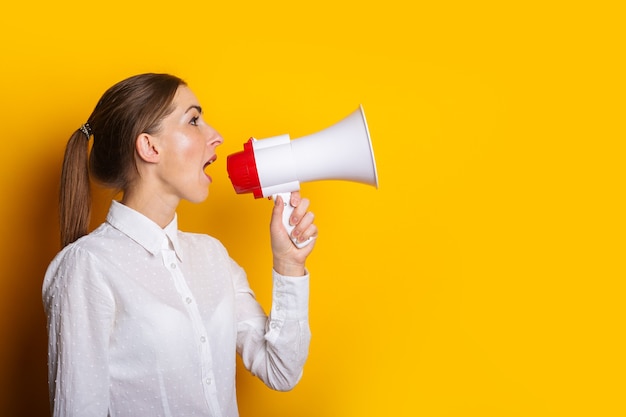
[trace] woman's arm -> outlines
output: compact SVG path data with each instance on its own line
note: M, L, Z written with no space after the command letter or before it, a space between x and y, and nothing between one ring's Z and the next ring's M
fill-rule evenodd
M273 290L272 305L269 316L265 315L256 301L243 273L236 279L237 331L237 349L246 367L273 389L285 391L293 388L300 379L308 353L311 336L308 320L309 292L309 276L304 263L314 248L315 241L299 249L293 244L282 223L283 204L279 197L273 209L270 227L273 257ZM291 224L296 225L292 233L302 241L317 234L317 228L313 223L314 215L308 211L309 201L301 198L299 192L292 193L291 204L295 207L291 217Z
M113 297L100 280L100 275L93 259L86 253L74 247L66 249L52 262L45 276L43 290L43 299L48 325L48 378L52 415L56 417L82 416L106 416L108 412L109 398L108 346L114 308Z

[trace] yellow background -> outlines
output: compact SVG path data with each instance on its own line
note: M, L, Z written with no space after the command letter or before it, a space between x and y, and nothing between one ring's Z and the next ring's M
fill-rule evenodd
M431 417L626 416L624 342L624 102L624 13L613 2L387 1L123 1L100 2L9 2L0 15L2 169L0 315L0 416L43 416L47 411L45 324L40 298L41 280L47 265L58 249L57 198L59 170L66 139L87 118L104 89L125 77L142 72L171 72L187 80L205 108L207 120L227 138L212 169L214 180L208 201L199 205L183 204L179 211L182 229L210 233L223 241L235 259L246 268L260 301L269 307L268 201L235 195L226 174L225 156L240 149L248 138L290 133L293 139L323 129L364 104L379 171L380 189L354 183L329 181L303 184L302 193L311 198L320 230L318 245L310 260L312 345L303 380L291 393L274 393L243 372L238 380L241 417L427 416ZM97 189L93 224L102 221L110 194Z

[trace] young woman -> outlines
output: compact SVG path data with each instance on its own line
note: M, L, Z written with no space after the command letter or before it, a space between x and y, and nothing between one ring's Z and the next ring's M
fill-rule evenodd
M209 236L178 231L176 209L181 199L199 203L207 197L211 179L206 170L216 159L216 149L224 140L205 120L198 100L183 80L167 74L141 74L122 81L110 88L101 98L87 122L70 137L66 149L61 182L60 211L62 250L49 265L43 284L43 302L48 319L49 347L49 386L53 416L224 416L238 416L235 388L236 352L247 368L274 390L289 390L300 380L309 345L308 306L309 276L304 264L315 243L298 250L280 222L283 208L280 198L273 209L270 228L273 263L273 301L268 317L262 309L249 286L245 273L230 257L220 242ZM105 222L88 235L90 207L89 177L123 192L121 201L113 201ZM303 241L318 233L306 200L294 193L290 202L295 208L290 222L296 226L292 234Z

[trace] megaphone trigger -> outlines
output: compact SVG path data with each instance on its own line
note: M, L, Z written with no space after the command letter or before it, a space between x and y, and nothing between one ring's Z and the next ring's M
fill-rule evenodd
M295 246L299 248L303 248L312 242L315 237L311 237L304 241L300 242L295 238L291 234L295 226L290 224L290 218L293 212L294 208L290 203L291 199L291 192L285 193L279 193L272 195L273 202L276 202L279 196L281 197L283 204L282 222L290 238Z

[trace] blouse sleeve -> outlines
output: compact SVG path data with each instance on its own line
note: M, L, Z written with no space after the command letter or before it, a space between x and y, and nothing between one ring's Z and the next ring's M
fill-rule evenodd
M248 284L245 274L241 268L235 267L235 301L237 317L237 351L240 355L246 368L254 375L258 377L270 388L281 391L287 391L293 388L300 380L308 353L311 336L308 319L309 285L309 275L298 277L283 276L273 271L273 289L272 306L268 317L261 308Z
M112 294L103 282L95 259L86 252L70 245L53 260L46 273L43 288L43 303L47 317L48 333L48 378L52 415L56 417L82 416L106 416L108 412L109 398L108 352L109 336L114 314L114 302Z

